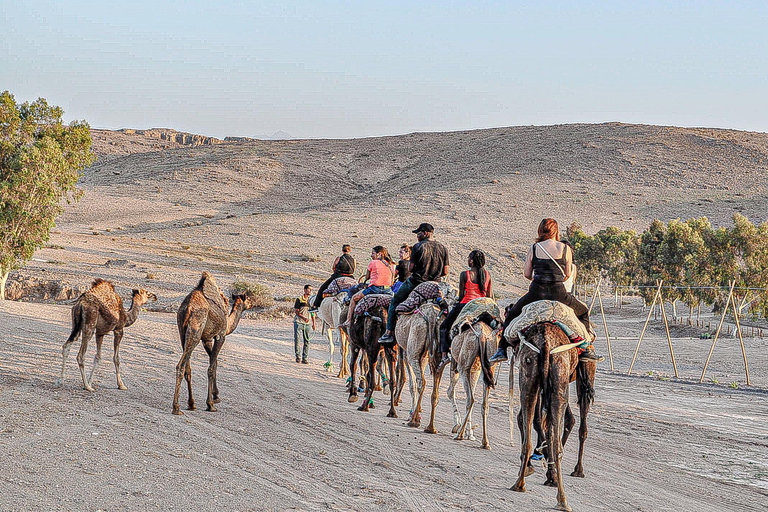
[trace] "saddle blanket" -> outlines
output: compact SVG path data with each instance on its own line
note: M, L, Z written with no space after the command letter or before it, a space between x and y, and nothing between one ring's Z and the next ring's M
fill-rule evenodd
M548 300L541 300L532 303L524 307L520 315L509 324L504 332L505 339L515 346L519 340L518 333L524 330L534 324L541 322L549 322L557 324L561 323L571 330L571 334L564 330L570 338L575 334L586 340L591 340L591 337L582 323L576 316L573 309L560 302Z
M484 316L490 321L494 320L499 323L501 322L501 313L497 304L492 298L482 297L469 301L464 307L452 325L450 332L451 338L455 337L462 331L472 325Z
M389 307L393 295L385 294L371 294L363 297L356 305L354 311L355 315L362 315L377 307L381 307L385 309Z
M440 287L439 283L432 281L426 281L416 286L405 300L396 307L397 314L404 314L411 313L417 309L422 304L428 300L433 300L439 298L443 298L443 294Z
M356 285L358 281L352 277L342 276L332 281L323 294L330 296L334 296Z

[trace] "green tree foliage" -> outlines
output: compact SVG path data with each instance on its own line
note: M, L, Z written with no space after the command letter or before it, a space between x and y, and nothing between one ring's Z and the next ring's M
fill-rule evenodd
M69 202L78 200L81 193L76 187L81 171L93 162L95 157L91 150L90 126L84 122L75 122L67 126L62 123L63 109L48 104L44 98L18 105L10 93L6 91L0 94L0 299L4 298L4 286L10 271L21 266L33 256L35 250L48 240L56 218L63 210L62 200Z

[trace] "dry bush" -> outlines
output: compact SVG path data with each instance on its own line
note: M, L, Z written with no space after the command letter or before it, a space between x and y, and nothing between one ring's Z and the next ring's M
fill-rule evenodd
M267 308L272 306L275 302L270 288L265 285L258 283L253 283L243 280L236 280L231 287L233 293L240 294L249 294L256 298L256 306L262 308Z

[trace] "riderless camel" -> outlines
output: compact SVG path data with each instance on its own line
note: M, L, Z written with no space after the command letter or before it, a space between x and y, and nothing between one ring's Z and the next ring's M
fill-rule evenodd
M244 311L255 307L255 297L249 294L243 295L233 295L231 311L227 314L228 302L219 289L213 276L207 272L203 272L201 279L193 291L185 297L177 314L177 322L183 353L176 367L176 383L173 401L173 414L179 415L183 414L179 409L179 395L182 377L186 379L188 387L188 410L195 410L195 404L192 393L191 376L191 356L194 349L201 340L209 357L207 411L216 412L214 404L220 402L216 376L218 356L227 335L235 330Z
M82 340L77 360L84 388L89 391L94 391L93 380L101 359L101 351L104 336L110 332L114 333L114 351L113 360L115 367L118 389L127 389L121 378L120 369L119 349L125 327L131 326L136 320L143 305L149 301L158 300L156 295L143 289L133 289L132 294L132 304L130 310L125 311L121 297L117 295L111 282L98 278L93 283L91 289L80 295L72 308L72 333L62 346L62 362L60 378L56 382L56 386L62 386L67 359L72 344L78 335L82 332ZM84 367L84 359L88 344L95 332L96 339L96 351L90 376L86 379Z

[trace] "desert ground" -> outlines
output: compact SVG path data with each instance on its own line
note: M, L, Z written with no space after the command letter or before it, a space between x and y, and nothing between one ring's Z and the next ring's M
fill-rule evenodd
M0 436L5 468L0 477L0 510L386 510L549 510L555 505L555 489L543 486L543 470L528 478L526 494L510 491L518 470L520 439L509 427L508 365L501 365L499 383L492 395L489 423L491 451L480 449L480 427L476 428L477 441L453 441L451 408L441 384L436 436L405 425L411 401L406 391L396 419L386 417L388 398L376 392L374 410L364 414L346 400L345 383L324 369L328 345L316 332L309 365L295 365L287 297L297 296L303 283L320 284L341 244L349 241L361 263L375 244L395 247L416 240L410 231L424 220L436 226L436 238L448 245L454 282L471 248L482 247L504 302L523 294L522 264L540 218L552 215L564 226L577 221L588 233L612 225L643 230L652 219L703 216L722 226L738 211L757 223L768 219L768 134L719 130L608 124L528 127L352 140L252 141L190 146L137 134L93 130L94 147L100 159L82 177L83 200L67 207L46 247L8 280L11 299L0 303ZM701 328L673 326L676 378L662 324L652 321L630 377L627 372L647 311L632 297L621 309L605 301L611 361L601 363L595 382L596 400L590 413L584 479L567 476L576 460L577 435L570 437L564 458L566 492L573 510L712 511L765 510L768 493L768 339L746 334L745 347L752 384L747 386L740 344L730 333L719 340L703 384L698 382L712 340L698 339ZM206 358L200 348L193 359L193 384L199 409L171 415L175 366L181 354L174 311L205 269L213 273L225 292L236 278L261 283L272 289L279 305L245 319L227 340L218 365L222 400L216 413L204 411ZM96 276L112 280L128 304L131 288L146 288L159 296L126 332L121 351L122 373L128 390L117 390L108 336L95 393L83 390L72 348L61 389L53 386L61 368L61 345L70 331L70 304L46 289L85 289ZM598 351L608 356L608 339L597 314ZM92 341L85 368L90 369L94 350Z

